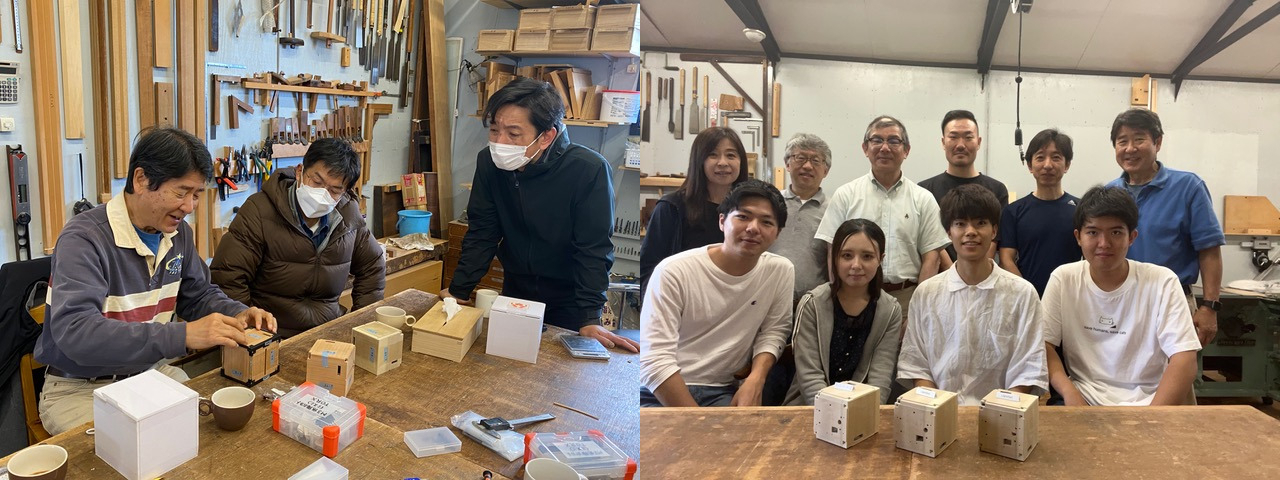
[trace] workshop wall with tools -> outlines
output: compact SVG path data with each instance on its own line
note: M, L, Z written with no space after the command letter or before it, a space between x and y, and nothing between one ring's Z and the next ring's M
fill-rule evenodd
M780 135L771 139L772 166L781 168L786 140L798 132L814 133L830 144L834 164L823 184L827 192L870 171L860 145L866 124L878 114L893 115L907 125L913 148L903 166L904 176L918 182L938 174L947 167L940 141L940 120L947 111L962 108L975 112L983 140L977 161L978 170L1005 183L1012 195L1020 198L1034 189L1034 180L1021 163L1013 138L1017 114L1014 72L991 71L985 82L973 70L889 65L787 58L776 67L776 82L783 86L780 98ZM1176 102L1171 89L1157 89L1154 101L1167 131L1159 160L1196 173L1207 183L1220 220L1223 216L1223 195L1262 195L1280 199L1280 173L1269 153L1280 149L1280 85L1204 81L1184 83ZM1022 73L1021 125L1026 139L1045 128L1058 128L1074 138L1075 159L1064 180L1064 189L1078 195L1094 185L1105 183L1120 175L1108 137L1115 114L1129 108L1132 80L1128 77ZM712 100L719 100L721 93L735 94L709 63L679 61L680 54L672 53L668 64L662 52L645 52L645 71L654 74L653 120L650 141L642 144L642 167L649 176L641 184L654 182L653 174L685 173L694 134L688 130L691 90L686 92L684 140L676 139L666 130L670 102L657 96L658 77L677 78L675 112L680 114L678 72L664 69L667 65L710 76ZM757 102L764 102L761 64L721 64ZM1224 278L1251 278L1254 272L1248 248L1224 247ZM775 181L762 159L756 178ZM758 152L749 133L742 138L749 152ZM656 199L657 188L643 188L643 196ZM742 134L739 120L729 122ZM745 110L760 118L748 104Z
M460 80L453 91L456 108L452 145L452 165L455 181L453 193L455 218L465 209L470 191L461 183L469 183L474 173L477 153L487 148L488 131L478 114L477 83L482 82L488 71L481 65L487 60L523 66L549 64L567 64L590 71L591 83L610 90L640 90L640 59L628 57L560 57L516 58L504 56L490 57L476 53L481 30L518 29L520 10L501 8L476 0L445 0L445 28L449 40L461 42L461 59L466 61L461 66L450 59L450 82ZM635 145L639 143L628 125L613 125L604 127L569 125L567 131L571 141L599 151L614 167L613 176L615 195L615 265L612 271L619 274L637 274L639 269L638 259L640 220L639 205L635 202L639 188L639 170L624 167L628 143ZM556 5L568 5L576 2L563 1ZM640 3L639 0L627 0L627 3Z
M59 2L50 7L30 0L19 0L0 7L0 62L19 62L17 104L0 103L0 118L14 118L14 126L0 133L0 142L13 146L20 144L28 155L32 219L30 234L33 255L40 256L54 246L43 238L42 210L50 199L61 201L67 219L82 196L94 205L124 188L123 174L134 139L144 124L171 123L193 131L179 116L193 105L204 111L203 135L214 158L226 158L225 167L238 188L224 188L226 198L209 198L209 221L199 209L188 220L201 235L200 224L226 228L238 206L256 189L268 157L255 164L252 156L269 138L294 154L272 158L271 168L291 167L300 163L305 144L302 125L315 124L316 135L349 136L369 152L362 195L371 196L372 185L398 182L408 168L410 118L406 67L416 56L409 34L421 30L421 0L367 0L360 2L333 0L114 0L97 4L87 0ZM36 107L51 94L57 105L53 122L60 132L48 150L61 149L53 163L39 148ZM120 132L95 122L95 100L108 93L107 83L123 83L120 97L103 102L112 124L129 126ZM318 88L315 95L247 88L240 80ZM0 222L0 254L5 261L15 259L13 222ZM366 124L357 107L361 100L384 105L374 117L373 140L366 143ZM43 49L55 57L54 69L33 71L32 54ZM61 180L57 193L43 197L36 178L53 174ZM13 14L15 5L26 51L15 52ZM195 72L189 85L202 87L194 97L181 88L187 70ZM107 54L97 66L94 38L102 38ZM103 9L104 26L93 25L97 9ZM228 151L243 152L240 169ZM372 25L365 36L359 23L363 17ZM327 128L324 123L342 120L340 128ZM35 92L37 82L45 85L46 95ZM218 164L214 174L222 176L225 166ZM101 136L113 137L109 142L94 141ZM34 26L28 14L37 9ZM376 54L373 46L382 46L385 53ZM278 29L272 6L279 10ZM357 2L368 10L354 11ZM281 75L268 80L268 71ZM359 82L370 83L363 93ZM369 67L380 67L376 76Z

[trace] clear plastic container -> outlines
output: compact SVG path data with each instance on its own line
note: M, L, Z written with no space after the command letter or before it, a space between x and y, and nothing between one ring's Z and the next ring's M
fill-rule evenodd
M366 411L365 405L347 398L334 395L327 390L307 381L273 402L273 429L310 447L326 456L331 458L362 436Z
M459 438L450 431L448 426L404 432L404 441L413 453L419 458L449 453L460 452L462 443Z
M560 433L528 433L525 437L525 453L524 460L526 464L533 459L546 457L554 459L573 467L577 472L591 480L630 480L634 478L637 467L636 461L629 457L600 431L591 430L584 432Z
M290 477L289 480L348 480L349 476L348 469L326 457L322 457L307 467Z

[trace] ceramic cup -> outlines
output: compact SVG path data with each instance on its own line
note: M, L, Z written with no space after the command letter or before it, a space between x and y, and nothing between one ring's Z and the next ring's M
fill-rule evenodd
M524 478L527 480L587 480L587 478L568 465L551 458L537 458L528 462L525 466Z
M484 318L488 318L490 314L490 310L494 301L499 294L498 291L490 289L478 289L475 293L476 298L475 307L481 310Z
M7 465L10 479L19 480L62 480L66 478L68 453L63 447L55 445L35 445L20 451L11 458Z
M202 416L213 415L215 422L219 428L230 431L238 431L246 425L252 416L255 404L256 394L248 388L236 386L219 389L209 398L200 398L199 411Z
M402 329L407 326L411 326L416 323L417 319L414 315L408 315L406 311L400 308L391 306L384 306L376 308L376 320L383 323L398 329Z

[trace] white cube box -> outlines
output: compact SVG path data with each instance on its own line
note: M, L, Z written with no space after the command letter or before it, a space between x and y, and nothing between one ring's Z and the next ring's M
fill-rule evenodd
M880 388L850 381L833 384L819 391L814 398L814 432L818 439L844 448L848 448L878 433Z
M95 454L129 480L151 480L196 457L198 453L198 396L195 391L153 369L132 377L98 388L93 393Z
M537 302L503 296L497 296L491 308L486 347L486 354L498 356L531 363L535 363L540 349L545 304Z
M1038 396L998 389L992 391L982 399L979 414L979 443L981 451L1003 456L1024 462L1038 443Z
M958 401L955 393L923 387L916 387L900 396L895 405L895 438L897 447L934 458L955 441L958 433L957 429Z

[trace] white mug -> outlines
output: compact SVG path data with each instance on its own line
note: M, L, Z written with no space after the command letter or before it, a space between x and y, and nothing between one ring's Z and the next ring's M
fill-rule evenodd
M490 289L478 289L475 293L476 299L475 304L476 308L480 309L484 318L489 318L491 307L499 293L498 291Z
M580 474L574 469L568 465L551 458L537 458L528 462L525 466L524 478L527 480L588 480L585 476Z
M417 319L414 315L408 315L406 311L400 308L392 306L382 306L375 310L376 316L376 320L397 329L402 329L406 326L411 326L416 323Z

